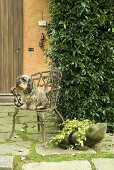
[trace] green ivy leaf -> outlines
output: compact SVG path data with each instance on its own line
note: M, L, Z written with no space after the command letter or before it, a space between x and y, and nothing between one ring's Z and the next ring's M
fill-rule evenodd
M86 7L86 3L82 2L81 1L81 5L85 8Z

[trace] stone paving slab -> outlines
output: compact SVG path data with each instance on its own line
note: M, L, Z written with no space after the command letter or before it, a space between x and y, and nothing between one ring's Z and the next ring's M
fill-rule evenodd
M6 156L0 155L0 170L13 170L13 156Z
M114 170L114 159L108 158L97 158L93 159L93 162L95 166L96 170Z
M103 140L98 146L98 147L101 152L105 152L114 154L114 135L110 134L106 134L104 139Z
M45 148L42 143L42 146L41 144L37 144L36 147L36 152L41 155L43 156L48 155L52 155L56 154L57 155L68 154L73 155L80 154L84 153L82 154L87 154L85 153L90 154L88 153L93 154L97 152L92 149L86 150L85 151L75 150L71 149L73 150L69 149L69 150L58 148L60 147L47 147Z
M111 143L108 148L108 146L106 146L101 148L102 152L105 152L114 154L114 144L112 145Z
M54 162L50 162L34 163L30 163L23 165L22 170L92 170L91 167L90 163L88 161L84 160L83 161L79 160L80 161L70 161Z
M11 131L10 133L4 132L5 133L1 132L3 133L0 132L0 143L1 141L0 146L2 142L8 143L8 141ZM10 142L14 142L12 143L17 142L22 142L24 140L15 133L14 134L12 138L11 138ZM31 137L32 139L32 134Z
M0 142L3 142L7 140L10 134L11 133L0 133Z
M14 142L10 143L0 144L0 154L7 155L5 154L16 155L28 155L30 146L31 144L31 142L25 141L21 142Z
M4 112L8 113L9 112L13 112L15 110L15 106L0 106L0 112L3 113L3 112L6 113Z

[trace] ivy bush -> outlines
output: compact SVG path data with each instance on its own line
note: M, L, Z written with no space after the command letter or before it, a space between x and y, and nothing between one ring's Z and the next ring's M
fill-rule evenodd
M63 75L61 94L59 105L59 108L63 115L67 119L73 119L74 117L78 119L88 119L93 120L96 122L107 122L109 130L112 131L114 130L114 0L52 0L50 4L50 13L51 19L49 25L48 23L47 31L50 41L50 49L48 49L48 55L52 61L52 65L54 68L58 68L62 71Z

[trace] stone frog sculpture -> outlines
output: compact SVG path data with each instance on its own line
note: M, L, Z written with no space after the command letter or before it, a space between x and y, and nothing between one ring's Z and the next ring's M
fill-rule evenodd
M102 141L105 136L107 129L107 123L96 123L98 124L94 124L90 125L90 126L86 131L86 140L84 142L84 146L93 147L97 144ZM74 149L77 143L77 132L73 132L73 133L69 135L68 139L64 139L59 145L61 147L65 149L68 149L70 145L73 145L74 147Z
M85 144L90 147L92 147L96 145L98 143L102 141L105 136L107 129L107 124L105 123L96 123L98 124L94 124L90 126L86 132L86 143Z
M87 129L86 134L86 140L84 144L90 147L92 147L96 145L98 143L102 141L105 136L107 129L107 124L105 123L96 123L98 124L93 124ZM76 136L76 132L74 133L70 136L70 140L73 145L75 145L77 141Z

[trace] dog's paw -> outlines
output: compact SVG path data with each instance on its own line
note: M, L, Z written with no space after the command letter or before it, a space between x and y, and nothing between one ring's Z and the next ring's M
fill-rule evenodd
M27 109L27 105L26 104L22 104L24 105L20 106L20 109L24 109L23 110Z
M34 105L30 105L29 108L31 110L36 110L36 106Z
M37 110L42 110L46 108L45 106L41 105L42 106L37 106Z

